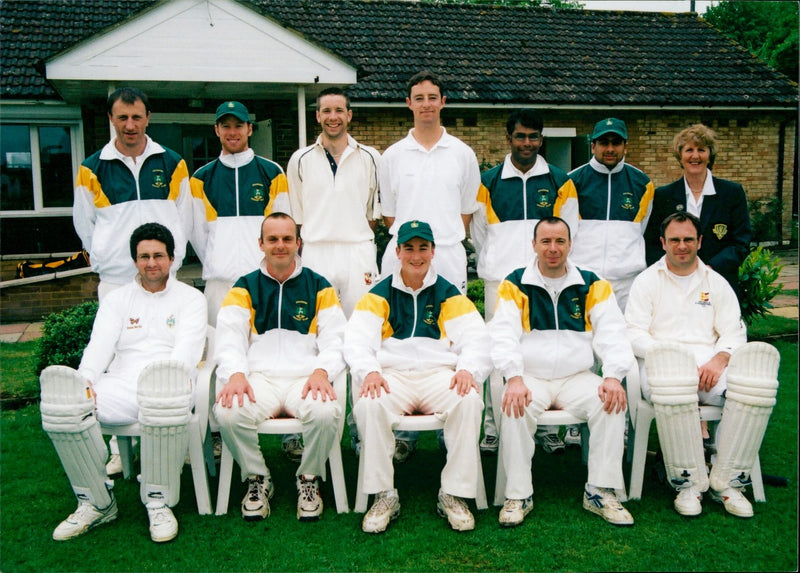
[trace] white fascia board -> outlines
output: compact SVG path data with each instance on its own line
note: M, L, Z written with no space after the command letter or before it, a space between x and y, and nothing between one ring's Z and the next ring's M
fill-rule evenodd
M357 80L354 67L273 21L231 0L175 0L163 4L104 34L94 37L46 62L46 75L49 80L146 81L170 81L298 83L354 84Z
M42 102L30 101L0 100L0 118L10 121L15 120L33 121L34 120L81 120L81 108L78 106L72 106L66 105L61 102L52 103L46 101Z

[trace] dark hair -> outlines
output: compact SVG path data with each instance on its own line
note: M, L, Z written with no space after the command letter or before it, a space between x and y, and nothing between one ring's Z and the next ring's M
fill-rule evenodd
M537 115L533 109L526 108L512 111L507 120L506 125L507 132L509 136L513 133L517 123L529 129L539 130L540 134L543 129L543 120Z
M680 222L691 221L696 230L698 239L701 235L701 221L694 215L684 211L675 212L665 218L660 225L660 234L661 238L665 238L665 231L668 225L673 222Z
M329 95L341 96L345 98L346 104L346 109L349 110L350 108L350 98L347 92L343 89L339 87L330 87L323 90L317 95L316 102L316 109L319 110L320 106L320 102L322 97Z
M168 228L158 223L150 222L137 227L133 232L130 239L130 250L133 260L136 261L138 244L142 241L149 240L155 240L163 243L166 247L167 253L170 259L174 259L174 239L172 234Z
M146 94L140 90L132 87L124 87L116 90L108 97L107 104L107 113L111 116L113 105L118 99L127 104L134 104L137 100L141 100L145 107L146 113L150 114L150 107L149 100Z
M280 211L276 211L271 213L264 218L261 225L260 237L259 238L263 241L263 227L266 222L273 219L287 219L291 220L295 227L295 236L299 239L299 232L296 221L288 214Z
M429 81L433 84L438 87L441 97L445 97L445 92L443 83L439 76L429 70L422 70L411 77L408 81L406 86L407 88L407 95L410 99L411 93L411 89L415 86L425 81Z
M534 228L534 241L536 238L539 226L544 223L550 224L554 224L563 223L566 227L568 231L568 238L571 242L571 231L569 226L565 220L559 217L555 216L546 216L538 221Z

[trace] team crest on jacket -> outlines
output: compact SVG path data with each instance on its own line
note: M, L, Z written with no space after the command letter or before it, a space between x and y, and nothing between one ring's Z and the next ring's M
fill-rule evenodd
M260 183L253 183L250 190L250 200L256 202L265 202L265 197L264 186Z
M537 190L538 197L537 201L536 206L541 208L548 207L552 206L552 202L550 200L550 190L545 188L541 188Z
M176 324L176 319L174 315L174 314L169 316L166 320L166 324L169 329L174 328Z
M365 272L364 275L364 284L367 285L372 285L373 283L373 276L371 272Z
M298 300L295 303L295 312L292 318L299 322L304 322L309 320L308 311L308 301Z
M722 223L714 225L712 229L713 234L720 240L727 234L727 225Z
M128 330L141 328L143 327L138 323L140 322L140 318L136 317L138 318L129 317L129 323L127 327Z
M571 314L570 312L570 317L574 319L581 319L583 315L582 316L582 311L579 298L576 297L571 299L572 309Z
M154 169L152 172L153 179L152 186L155 188L162 188L166 187L166 177L163 170L159 169Z
M428 325L432 325L436 322L433 310L433 305L426 305L424 311L424 315L423 322Z
M710 306L711 304L710 297L710 293L708 292L702 292L702 290L699 294L699 299L696 304L703 306Z
M625 192L627 193L623 193L620 204L622 209L631 210L635 209L635 207L633 198L633 194L629 192Z

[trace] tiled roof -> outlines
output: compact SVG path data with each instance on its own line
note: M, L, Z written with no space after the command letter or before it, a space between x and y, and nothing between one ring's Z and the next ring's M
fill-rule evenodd
M712 28L695 14L597 11L558 11L545 8L494 7L481 5L407 2L403 0L242 0L247 5L352 63L359 71L359 81L352 91L354 101L401 101L405 94L405 81L414 72L427 67L441 74L447 84L449 102L527 103L588 106L597 105L787 106L797 104L797 86ZM0 30L2 42L0 93L4 97L58 97L37 69L37 63L158 2L151 0L40 0L3 1L0 11Z

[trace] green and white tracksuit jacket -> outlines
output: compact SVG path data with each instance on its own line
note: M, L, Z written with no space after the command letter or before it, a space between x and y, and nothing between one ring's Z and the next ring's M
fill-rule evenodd
M567 267L567 279L559 293L549 292L538 269L536 255L527 267L514 270L501 284L498 291L498 304L489 328L492 339L492 356L495 366L507 380L518 375L550 380L567 377L591 369L594 364L594 353L600 358L604 376L622 380L634 363L634 357L626 336L626 325L609 282L568 262Z
M217 321L215 354L219 364L218 377L226 380L236 372L247 373L257 371L268 377L294 377L309 376L317 367L326 370L329 380L334 380L346 367L341 353L346 320L335 291L324 277L303 266L298 256L295 271L282 284L266 272L266 261L262 260L260 269L241 277L234 285L224 300Z
M90 257L93 270L99 274L101 280L121 285L130 282L138 272L131 258L129 243L132 232L143 223L156 222L167 227L172 233L175 244L175 260L170 271L175 275L185 255L187 240L192 227L191 203L187 167L185 162L177 153L158 144L148 137L145 151L134 162L117 151L114 138L100 150L84 160L79 169L75 187L73 214L74 227Z
M570 256L573 263L582 268L591 270L608 280L632 278L646 267L644 233L652 208L654 192L654 186L648 176L638 169L622 161L611 170L593 158L589 162L568 174L576 186L580 216L580 220Z
M223 155L197 170L190 180L193 207L194 225L191 242L203 265L203 279L233 281L251 271L264 256L257 245L263 218L273 212L290 213L287 179L282 169L277 163L255 155L252 148L240 153Z
M424 279L422 288L416 291L405 286L398 270L375 285L358 303L347 325L345 340L345 357L354 377L361 382L371 371L381 373L383 368L402 370L423 371L443 366L470 372L476 381L484 380L491 368L488 334L483 320L472 302L453 285L439 275L431 268Z
M471 224L471 235L478 254L477 270L479 277L489 281L501 281L513 270L527 265L533 255L532 243L534 227L543 217L558 216L565 220L574 234L578 229L578 206L575 186L564 171L548 163L540 155L532 168L523 175L512 163L508 154L504 163L486 171L481 176L481 183L477 197L479 209L473 216Z

